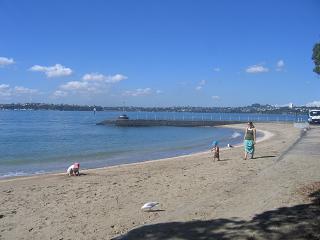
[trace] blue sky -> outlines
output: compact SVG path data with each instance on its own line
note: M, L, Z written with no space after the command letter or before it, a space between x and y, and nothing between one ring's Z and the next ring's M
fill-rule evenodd
M320 79L312 70L314 66L311 58L313 45L320 40L320 0L285 0L281 1L269 0L252 1L210 0L89 0L48 1L38 0L0 0L0 103L23 102L37 102L83 104L109 106L129 105L133 106L245 106L254 103L281 105L292 103L296 105L320 104Z

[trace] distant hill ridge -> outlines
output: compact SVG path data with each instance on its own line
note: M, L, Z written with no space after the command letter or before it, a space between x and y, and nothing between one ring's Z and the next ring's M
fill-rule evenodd
M132 111L134 112L138 111L147 112L189 112L212 113L216 112L221 113L259 113L280 114L284 113L291 114L302 114L306 113L311 109L320 109L320 107L308 107L304 106L294 107L283 106L281 107L269 105L253 104L249 106L239 107L202 107L184 106L162 107L143 107L127 106L105 107L93 105L83 105L61 104L34 103L33 103L12 103L8 104L0 104L0 110L46 110L69 111L93 111L94 109L97 111L124 111L128 112Z

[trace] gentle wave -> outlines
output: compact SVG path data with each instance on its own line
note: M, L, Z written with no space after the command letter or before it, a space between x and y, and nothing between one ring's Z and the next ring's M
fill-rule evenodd
M241 137L242 133L241 135L239 132L234 132L231 137L233 139Z
M0 175L0 178L5 178L16 177L23 176L32 175L22 171L17 171L19 172L9 172L3 175Z

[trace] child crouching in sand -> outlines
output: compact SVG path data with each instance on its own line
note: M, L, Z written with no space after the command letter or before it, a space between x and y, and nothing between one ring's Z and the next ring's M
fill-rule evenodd
M80 164L79 163L75 163L71 165L67 170L67 174L70 176L79 176L80 174L79 170L80 166Z
M213 148L212 147L211 152L215 153L214 154L214 162L217 158L218 161L220 161L219 150L218 142L216 141L215 140L212 144Z

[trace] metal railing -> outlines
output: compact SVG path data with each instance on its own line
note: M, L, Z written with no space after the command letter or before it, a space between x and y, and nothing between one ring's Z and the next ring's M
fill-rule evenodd
M172 120L176 121L180 120L187 121L236 121L245 122L249 121L256 122L306 122L308 117L305 115L291 115L269 114L244 114L212 113L214 114L206 113L203 114L199 113L179 113L173 112L167 113L161 112L130 112L126 113L130 119L139 120Z

